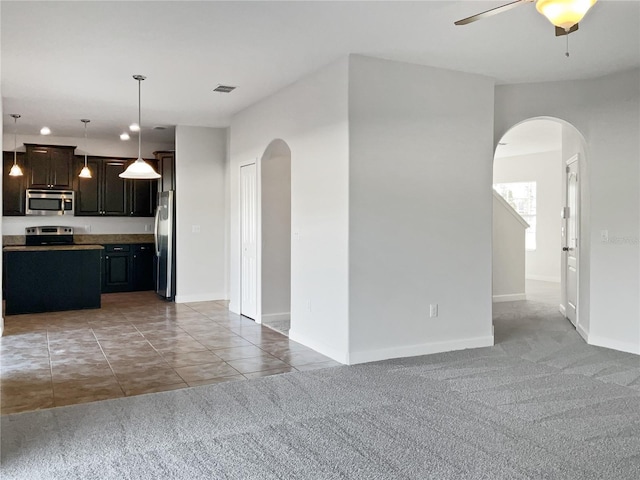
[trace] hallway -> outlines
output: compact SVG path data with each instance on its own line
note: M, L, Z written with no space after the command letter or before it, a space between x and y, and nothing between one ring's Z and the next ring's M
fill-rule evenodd
M625 386L640 392L640 362L637 356L605 348L588 345L568 320L560 314L558 307L560 302L560 286L556 283L527 280L527 301L497 303L493 304L493 314L495 345L506 353L535 363L557 368L565 373L585 375L604 382Z

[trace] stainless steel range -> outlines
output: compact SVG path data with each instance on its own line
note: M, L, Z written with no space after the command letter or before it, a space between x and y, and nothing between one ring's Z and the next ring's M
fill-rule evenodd
M69 245L74 243L73 234L73 227L63 226L37 226L33 227L26 227L25 232L26 246L51 245Z

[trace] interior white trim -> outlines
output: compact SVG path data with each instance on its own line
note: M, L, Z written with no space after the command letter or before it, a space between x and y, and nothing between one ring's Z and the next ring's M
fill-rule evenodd
M524 293L517 293L519 294L515 294L493 295L492 297L493 303L509 302L514 301L521 301L526 300L526 294Z
M272 320L276 321L283 320L290 320L291 314L290 316L290 312L280 312L282 313L262 314L261 317L263 323L266 320Z
M526 275L525 278L527 280L532 280L549 282L561 284L561 277L552 276L530 275Z
M584 329L582 325L578 324L576 327L576 330L581 337L585 340L585 342L589 343L589 333Z
M310 348L342 364L349 364L349 357L348 353L339 351L332 347L326 345L313 339L313 338L299 333L292 329L289 332L289 338Z
M614 340L604 337L591 334L588 337L587 343L591 345L602 347L629 353L640 355L640 347L637 343Z
M175 295L175 303L187 303L196 302L211 301L228 300L226 294L221 292L214 293L181 295Z
M566 319L566 309L565 305L561 304L559 306L559 311Z
M3 336L4 330L4 317L0 317L0 337Z
M376 361L394 358L399 358L426 355L444 352L475 348L489 347L494 345L494 338L492 334L487 336L428 343L423 344L376 350L357 352L351 353L349 357L349 365Z

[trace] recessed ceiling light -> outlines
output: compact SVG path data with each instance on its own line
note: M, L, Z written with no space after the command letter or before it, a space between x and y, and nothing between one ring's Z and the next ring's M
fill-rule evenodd
M225 93L229 93L238 87L225 85L218 84L213 90L215 92Z
M507 143L505 142L499 142L498 145L503 146L507 145Z
M123 142L124 141L130 140L130 137L128 133L127 132L123 132L125 133L120 134L120 138Z
M154 126L153 129L156 130L166 130L167 127L163 126Z
M136 132L140 130L140 126L136 123L134 123L129 126L130 131Z
M51 131L49 127L44 126L44 127L41 128L40 133L42 135L47 135L51 134Z

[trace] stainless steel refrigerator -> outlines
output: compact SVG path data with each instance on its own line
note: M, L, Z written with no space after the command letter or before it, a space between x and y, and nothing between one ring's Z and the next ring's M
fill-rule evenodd
M175 296L175 214L174 191L166 191L164 192L158 192L158 200L155 218L155 234L156 266L157 278L156 291L160 296L172 301Z

